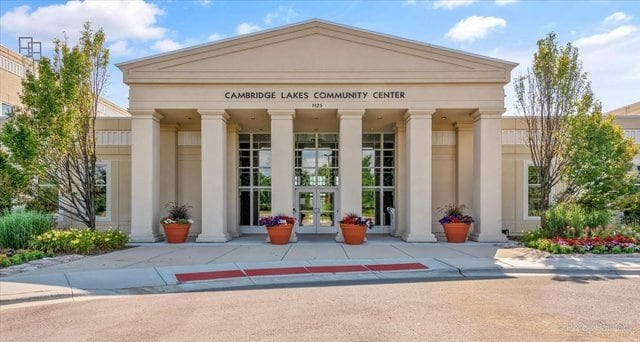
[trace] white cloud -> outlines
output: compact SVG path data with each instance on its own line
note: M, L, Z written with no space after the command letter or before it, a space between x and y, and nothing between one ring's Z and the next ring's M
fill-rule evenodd
M594 46L599 45L608 44L621 38L628 36L633 33L637 31L637 27L630 25L625 25L614 29L608 32L580 38L573 43L578 47Z
M288 24L299 15L292 7L288 6L279 6L275 11L267 13L264 18L264 24L271 24L276 22L279 23L283 23Z
M163 39L157 41L153 44L151 48L154 50L161 52L166 52L175 50L179 49L183 47L183 45L170 39Z
M496 17L490 17L472 16L458 22L446 33L445 37L459 42L471 42L486 37L491 32L498 28L503 28L507 26L506 20Z
M3 14L0 18L0 28L4 33L8 32L18 35L32 36L46 44L50 44L53 38L61 37L64 31L72 43L77 39L84 23L89 20L94 28L103 28L109 41L119 41L128 39L151 40L163 38L168 30L157 25L157 17L164 14L163 10L154 4L138 1L68 1L67 3L44 6L33 9L28 6L20 6Z
M604 18L603 23L606 25L618 24L623 23L630 21L632 17L623 12L616 12Z
M516 3L519 0L495 0L496 5L500 6L504 6Z
M246 22L239 24L236 28L236 32L238 35L242 35L251 33L256 32L261 30L263 29L259 26L248 22Z
M132 48L129 47L127 42L126 40L122 40L114 43L109 46L108 47L110 54L110 56L115 57L127 57L133 55L134 52Z
M209 34L208 39L210 41L215 41L220 40L225 37L224 36L218 33L214 33L210 35Z
M455 8L468 6L476 2L478 0L436 0L433 4L433 8L438 9L438 8L442 8L450 10Z
M212 3L212 1L210 0L199 0L197 1L200 6L205 7L210 7Z

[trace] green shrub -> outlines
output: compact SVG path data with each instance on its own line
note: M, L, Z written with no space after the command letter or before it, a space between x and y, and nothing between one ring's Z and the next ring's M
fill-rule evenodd
M26 248L33 236L41 234L51 229L53 218L47 214L31 211L22 211L8 214L0 217L0 248L8 248L19 249Z
M605 210L600 210L586 209L577 204L560 203L551 207L545 214L547 228L545 230L546 237L560 236L563 237L579 237L583 235L583 231L585 227L606 227L612 218L609 212Z
M98 231L90 229L51 230L34 238L30 244L31 248L53 254L67 253L90 254L124 248L129 239L128 235L118 230L110 228L105 231Z
M16 265L43 258L45 255L41 251L33 250L18 250L17 252L12 250L7 250L0 253L0 267L6 267Z
M625 196L615 203L615 208L619 210L623 213L622 223L629 224L633 224L637 225L640 224L640 192Z

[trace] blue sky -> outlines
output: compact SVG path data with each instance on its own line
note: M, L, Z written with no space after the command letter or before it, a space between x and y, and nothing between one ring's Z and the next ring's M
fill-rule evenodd
M0 1L0 43L17 51L19 36L32 36L43 43L45 55L50 55L51 40L64 32L74 44L84 21L91 21L95 27L104 27L112 56L110 85L105 96L123 107L127 107L128 87L122 83L122 74L113 64L172 50L316 18L405 38L521 63L511 76L516 77L529 65L538 39L555 30L561 43L572 42L579 47L584 70L588 72L596 97L603 102L604 109L609 110L640 101L640 1L517 1L512 0L404 1L218 1L214 0L182 1L178 0L156 1ZM513 85L506 85L506 103L507 113L515 115Z

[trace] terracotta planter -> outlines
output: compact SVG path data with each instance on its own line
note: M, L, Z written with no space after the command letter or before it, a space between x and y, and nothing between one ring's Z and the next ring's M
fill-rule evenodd
M462 243L466 241L469 230L470 224L462 223L448 223L443 225L445 234L448 242L453 243Z
M166 240L169 243L182 243L186 242L191 224L192 223L187 223L183 224L179 223L173 223L171 224L163 224Z
M293 224L283 224L275 226L269 227L266 228L268 233L270 242L276 245L283 245L289 242L293 226Z
M362 244L364 240L366 233L367 227L362 225L350 224L345 224L341 223L340 226L344 240L345 244L357 245Z

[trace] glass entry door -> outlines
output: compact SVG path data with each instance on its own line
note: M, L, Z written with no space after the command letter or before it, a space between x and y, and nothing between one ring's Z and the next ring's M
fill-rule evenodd
M338 221L339 221L337 197L338 191L335 189L324 189L322 188L308 189L301 188L296 191L297 205L298 233L320 234L329 233L337 233Z

